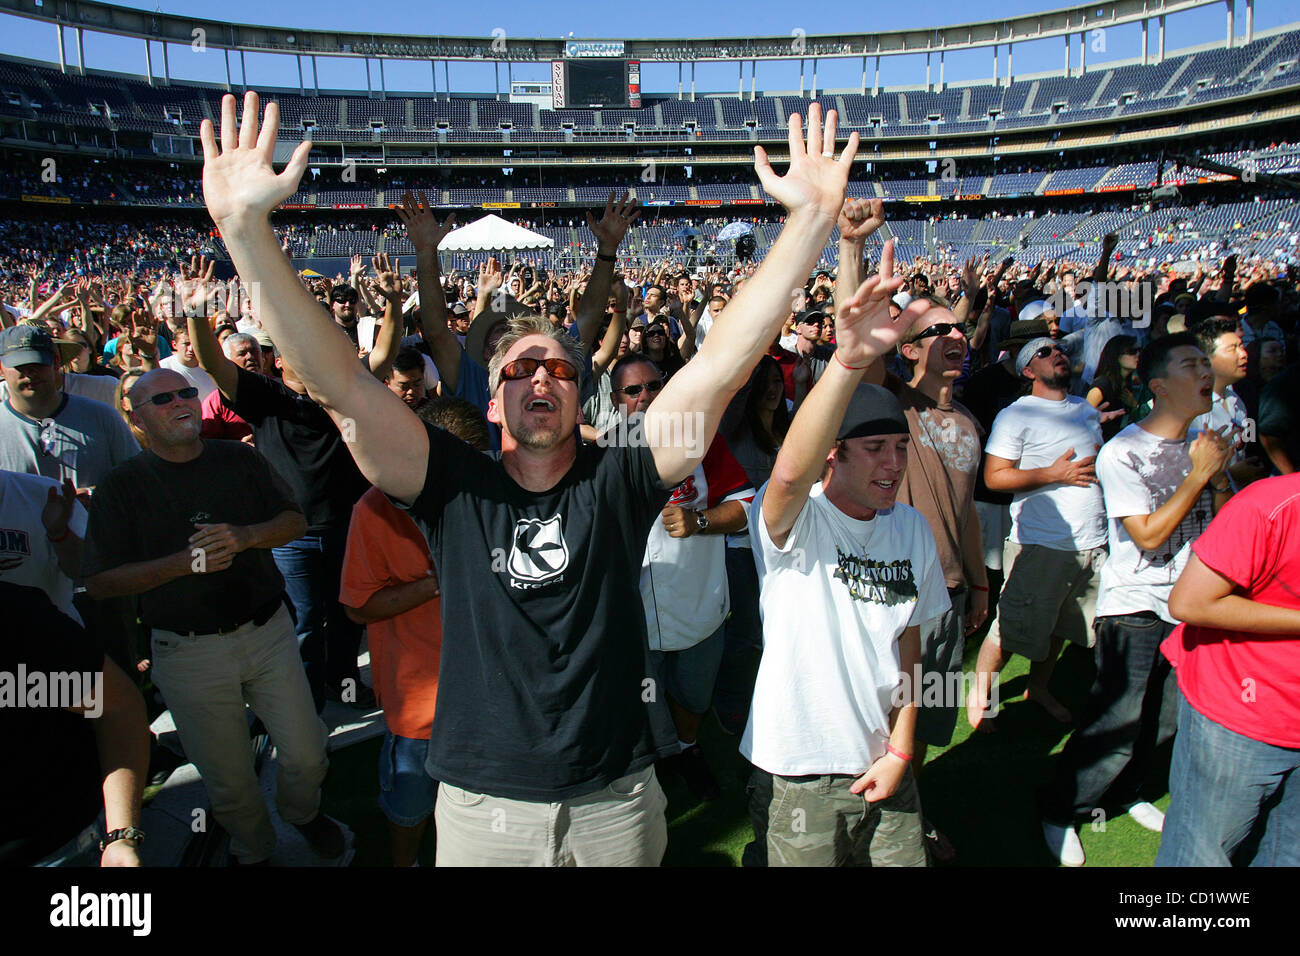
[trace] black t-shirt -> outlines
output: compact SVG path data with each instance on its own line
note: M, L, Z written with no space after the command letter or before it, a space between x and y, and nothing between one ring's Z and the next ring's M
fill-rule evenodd
M353 506L370 486L357 467L338 429L325 411L309 397L298 394L281 382L238 368L238 384L234 403L223 398L224 404L249 423L253 430L256 447L287 482L308 523L308 534L317 535L348 527Z
M102 786L92 719L56 708L10 706L8 701L0 709L0 755L4 769L0 776L0 865L26 866L59 848L95 820L102 807ZM104 653L77 623L57 610L42 590L0 581L0 604L5 610L5 635L0 641L0 673L17 680L19 674L101 674L104 666ZM12 688L25 695L31 684Z
M173 464L146 450L112 471L100 484L89 516L82 569L85 578L127 564L165 557L187 548L196 523L246 525L266 522L285 511L300 511L286 483L258 451L239 441L205 440L203 454L189 462ZM248 622L257 611L283 592L283 581L268 549L248 549L239 553L226 571L187 575L140 594L141 617L147 626L178 632L210 633Z
M985 367L972 374L961 395L961 402L980 424L986 436L991 433L993 422L998 413L1018 399L1025 391L1027 380L1019 379L1000 362ZM988 489L984 480L984 469L982 461L978 472L974 496L975 500L989 503L1010 505L1013 497L1011 493L995 492Z
M425 528L442 585L443 644L437 706L426 764L430 777L464 789L514 799L548 803L589 794L676 751L675 738L661 688L653 683L639 582L648 533L670 494L660 486L650 449L579 445L575 464L552 490L531 494L511 480L497 455L485 456L442 430L429 426L430 454L425 488L409 511Z

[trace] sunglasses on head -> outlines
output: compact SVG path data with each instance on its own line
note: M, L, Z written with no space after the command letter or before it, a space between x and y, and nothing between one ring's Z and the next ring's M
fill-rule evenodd
M916 336L915 342L930 337L940 337L949 335L954 330L961 331L964 337L965 332L961 325L952 323L938 323L926 329Z
M662 389L664 384L662 380L654 380L643 384L635 384L612 390L621 393L630 398L635 398L640 395L643 390L647 390L651 393L657 393Z
M188 386L178 390L162 392L155 394L148 400L158 406L165 406L171 403L175 396L183 400L190 400L196 398L198 394L198 387Z
M532 358L520 358L504 365L500 374L503 380L518 380L532 377L540 365L545 368L549 375L559 380L573 381L578 379L578 370L572 363L560 358L550 358L543 360Z

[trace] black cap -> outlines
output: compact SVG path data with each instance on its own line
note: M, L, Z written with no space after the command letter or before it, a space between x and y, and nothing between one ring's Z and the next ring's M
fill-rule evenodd
M880 435L907 434L909 430L903 408L897 397L887 389L878 385L862 384L855 389L837 435L837 440Z
M824 320L825 316L824 309L813 307L805 310L799 313L796 320L796 324L803 324L814 320Z

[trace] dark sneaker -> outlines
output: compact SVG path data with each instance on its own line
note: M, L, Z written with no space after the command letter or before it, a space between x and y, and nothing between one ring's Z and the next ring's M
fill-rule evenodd
M700 745L696 743L680 753L678 768L694 796L701 801L715 801L721 796L720 787L710 768Z
M342 855L346 848L344 835L338 824L321 812L309 823L300 825L294 824L299 833L304 837L315 852L325 858L334 859Z

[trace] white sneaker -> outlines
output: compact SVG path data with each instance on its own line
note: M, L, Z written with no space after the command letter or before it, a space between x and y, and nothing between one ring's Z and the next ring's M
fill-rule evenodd
M1148 802L1139 802L1129 808L1128 813L1139 825L1150 831L1158 833L1162 832L1165 815L1160 809Z
M1043 835L1049 849L1062 865L1069 867L1079 867L1085 864L1085 854L1080 840L1073 827L1063 827L1043 821L1041 824Z

